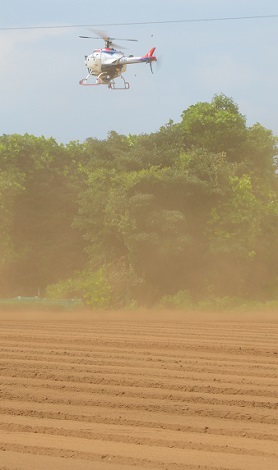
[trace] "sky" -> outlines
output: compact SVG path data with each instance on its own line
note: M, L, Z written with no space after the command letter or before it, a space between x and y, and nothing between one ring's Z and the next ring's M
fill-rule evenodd
M182 112L198 102L211 101L216 94L223 93L234 100L250 126L258 122L278 135L278 105L277 101L278 67L278 17L221 21L180 21L249 16L278 15L278 0L199 0L107 0L103 2L90 0L0 0L0 134L31 134L37 136L53 137L59 143L82 142L91 137L102 140L112 131L122 134L149 134L157 131L171 120L177 123L181 121ZM83 59L96 48L102 47L102 41L80 39L79 35L94 35L88 27L83 25L91 25L113 37L138 39L138 42L118 42L127 48L122 51L127 55L144 55L154 45L158 59L152 76L149 66L145 64L128 65L125 77L130 83L130 89L126 91L113 91L104 86L94 87L81 87L78 82L88 74ZM5 29L3 28L45 27L40 29ZM65 28L44 28L54 26L68 26Z

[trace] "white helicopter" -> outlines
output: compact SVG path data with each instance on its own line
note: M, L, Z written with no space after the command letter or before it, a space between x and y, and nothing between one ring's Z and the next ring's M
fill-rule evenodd
M109 89L117 90L118 89L129 89L130 85L121 74L126 71L127 65L137 63L149 63L152 72L152 62L157 61L157 58L153 55L156 48L154 46L146 55L139 57L135 57L131 55L126 57L123 52L115 49L115 47L120 47L113 43L114 40L137 41L136 39L119 39L108 37L106 34L98 32L99 36L95 37L85 36L79 36L80 38L91 39L103 39L105 42L105 48L96 49L89 55L85 57L85 64L89 72L86 78L80 80L79 84L83 86L92 86L107 85ZM123 86L117 86L114 79L120 76L123 82ZM88 79L92 76L96 76L96 83L88 83Z

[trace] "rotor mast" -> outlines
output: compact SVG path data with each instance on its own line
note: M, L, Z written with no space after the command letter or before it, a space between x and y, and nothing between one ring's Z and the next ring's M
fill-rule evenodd
M111 49L109 48L113 48L113 42L111 38L108 37L104 37L106 38L102 38L104 39L106 48Z

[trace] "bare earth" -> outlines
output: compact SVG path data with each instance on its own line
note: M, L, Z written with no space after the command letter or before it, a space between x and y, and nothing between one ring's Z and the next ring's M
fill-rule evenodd
M141 470L145 469L162 470L278 470L278 313L268 316L260 314L226 316L188 315L168 312L116 313L1 313L0 318L0 470Z

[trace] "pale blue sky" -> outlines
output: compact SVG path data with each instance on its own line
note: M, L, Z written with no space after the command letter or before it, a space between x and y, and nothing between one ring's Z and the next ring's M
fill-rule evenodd
M278 71L277 53L278 35L278 22L278 18L229 21L113 26L98 28L105 30L112 36L138 39L138 43L126 43L126 54L141 55L156 45L160 66L153 76L145 64L130 65L125 75L131 86L129 91L110 91L106 87L88 88L79 86L78 81L86 75L87 71L84 65L84 55L101 46L102 42L79 39L79 35L91 34L87 28L82 28L0 31L0 134L29 133L38 136L54 137L58 142L83 141L89 137L105 139L109 131L113 130L128 135L154 132L171 119L180 123L182 111L199 101L210 101L215 94L223 93L234 99L247 119L248 125L259 122L278 135L278 110L277 95ZM159 0L125 0L98 2L91 0L0 0L0 28L38 26L130 23L278 14L278 0L172 0L166 3Z

